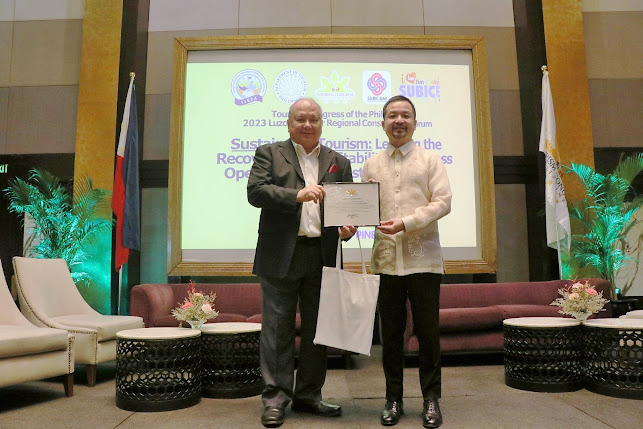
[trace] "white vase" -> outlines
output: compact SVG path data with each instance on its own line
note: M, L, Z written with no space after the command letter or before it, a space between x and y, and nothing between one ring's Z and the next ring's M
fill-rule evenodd
M578 313L574 314L574 317L578 320L582 322L585 322L588 318L588 317L592 315L594 313L588 312L581 312L583 313Z
M198 329L202 327L202 326L205 322L205 320L187 320L187 321L190 325L192 329Z

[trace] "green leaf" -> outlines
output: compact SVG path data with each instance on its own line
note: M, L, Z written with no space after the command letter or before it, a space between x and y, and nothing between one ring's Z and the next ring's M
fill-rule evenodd
M18 178L9 181L9 187L3 191L9 202L8 210L19 215L29 214L36 226L28 231L30 235L27 243L31 244L28 256L42 258L61 258L65 260L77 285L87 286L92 284L91 276L87 273L72 270L87 260L86 246L91 243L103 232L110 230L113 222L109 205L110 191L94 187L90 178L84 178L76 182L75 196L71 191L73 182L65 183L49 172L41 169L33 169L26 181Z
M570 253L562 260L564 272L571 278L588 277L588 274L607 279L614 286L614 279L619 270L634 259L624 253L620 246L629 230L637 223L635 215L643 205L643 196L636 195L631 185L636 176L643 171L643 154L640 153L625 157L621 156L619 163L611 174L605 175L596 172L593 168L580 164L572 163L571 167L562 167L566 173L576 176L585 192L583 200L574 203L568 202L568 208L573 230Z

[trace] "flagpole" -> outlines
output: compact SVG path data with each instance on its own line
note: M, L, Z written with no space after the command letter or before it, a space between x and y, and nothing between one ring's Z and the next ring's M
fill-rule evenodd
M118 271L119 275L118 286L118 294L117 313L119 315L121 315L121 304L122 284L122 266L121 266Z
M556 232L558 257L559 269L559 276L561 280L563 279L562 272L562 263L561 254L560 243L559 228L557 224L556 227Z
M123 264L118 268L118 293L117 314L121 315L122 290L122 288ZM130 82L129 87L132 88L133 83L135 76L135 72L130 72L129 74L130 78ZM123 111L123 118L125 118L125 115L130 115L131 112L128 112L127 109L128 104L126 99L125 107ZM123 124L121 124L121 135L119 138L119 147L122 141L120 141L123 137ZM120 216L124 215L121 211ZM129 96L129 88L128 90L128 98ZM129 118L128 123L129 125Z

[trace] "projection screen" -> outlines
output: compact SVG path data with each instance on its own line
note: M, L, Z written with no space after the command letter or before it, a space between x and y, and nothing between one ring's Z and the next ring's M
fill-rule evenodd
M453 193L451 214L439 221L446 273L496 272L496 243L489 100L484 39L475 37L395 36L373 35L282 35L278 36L236 36L175 39L175 48L170 147L168 275L251 275L260 210L247 203L246 183L257 146L288 139L286 120L289 106L300 97L312 97L321 104L323 119L321 143L343 154L351 161L354 181L359 181L364 160L387 147L387 138L381 126L383 104L391 96L401 94L410 98L416 106L418 124L414 137L416 144L439 153L448 173ZM361 269L358 241L355 237L344 245L346 269L357 271ZM364 259L369 262L374 232L372 227L358 230Z

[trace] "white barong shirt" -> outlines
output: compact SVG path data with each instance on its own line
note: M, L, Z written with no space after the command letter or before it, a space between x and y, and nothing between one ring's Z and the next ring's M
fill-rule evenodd
M376 229L370 269L372 273L403 276L411 274L428 272L442 274L444 269L437 221L450 212L452 195L447 173L440 156L436 153L419 147L412 140L397 149L390 144L385 150L367 159L363 166L362 181L373 179L380 183L380 212L381 220L401 218L406 229L393 235L384 234Z

